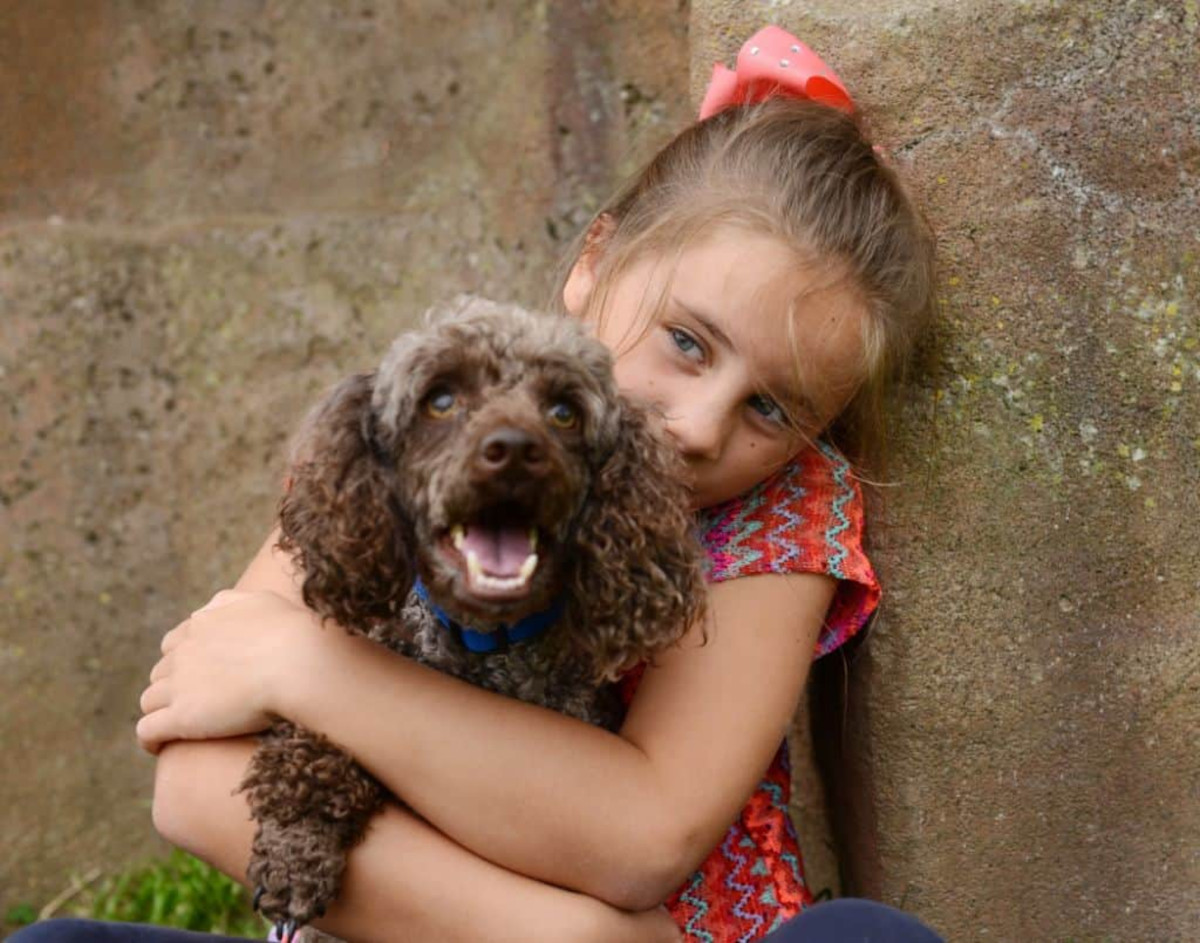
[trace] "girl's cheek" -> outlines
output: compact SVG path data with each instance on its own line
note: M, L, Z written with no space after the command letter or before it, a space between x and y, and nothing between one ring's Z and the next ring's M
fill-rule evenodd
M614 374L618 387L623 393L637 397L648 398L660 389L663 378L661 358L656 354L643 348L634 350L616 360Z

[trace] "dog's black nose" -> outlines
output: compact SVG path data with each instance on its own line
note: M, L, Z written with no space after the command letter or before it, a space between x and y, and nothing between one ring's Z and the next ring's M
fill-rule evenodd
M547 464L546 451L543 444L532 435L522 430L510 427L501 427L489 433L481 442L478 457L481 468L491 473L512 472L523 472L539 474L545 471Z

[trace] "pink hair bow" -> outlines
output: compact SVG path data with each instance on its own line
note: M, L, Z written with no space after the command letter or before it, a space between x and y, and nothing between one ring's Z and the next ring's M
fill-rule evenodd
M849 112L854 112L854 103L838 76L803 42L779 27L767 26L750 38L738 53L735 71L716 64L699 113L699 119L703 120L729 106L759 103L777 92L800 98L812 99Z

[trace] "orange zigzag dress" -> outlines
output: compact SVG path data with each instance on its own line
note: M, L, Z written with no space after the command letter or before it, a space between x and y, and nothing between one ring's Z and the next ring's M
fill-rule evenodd
M800 454L779 473L742 496L700 513L700 533L709 557L709 582L765 573L823 573L838 579L838 586L816 645L815 658L830 653L865 626L877 606L881 590L863 548L863 501L847 461L829 445L820 443ZM788 813L791 783L785 742L741 813L718 846L666 904L690 943L746 943L760 938L813 902L804 874L797 837ZM625 679L622 692L628 704L643 672L638 668Z

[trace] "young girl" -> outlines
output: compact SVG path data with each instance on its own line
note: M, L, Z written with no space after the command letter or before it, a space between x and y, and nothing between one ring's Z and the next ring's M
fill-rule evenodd
M836 78L817 59L793 38L771 28L746 43L752 81L720 79L705 102L708 117L685 130L603 209L587 230L561 285L560 304L613 348L622 391L656 406L683 455L712 570L708 642L697 625L680 646L627 682L628 715L618 735L465 684L340 632L324 630L300 601L296 573L270 536L237 585L167 635L143 702L138 738L159 755L153 820L163 836L237 877L243 876L253 827L243 797L234 793L254 744L246 738L278 715L324 733L355 756L408 805L381 813L350 859L342 897L320 925L348 940L688 940L831 939L871 931L871 939L936 940L914 921L877 906L839 902L795 917L812 902L787 814L788 777L781 743L814 656L829 653L864 627L880 591L863 549L863 506L853 467L865 467L881 440L880 406L886 381L907 356L932 303L932 237L896 176L865 139ZM169 931L123 928L117 937L78 923L25 930L25 939L175 939Z

